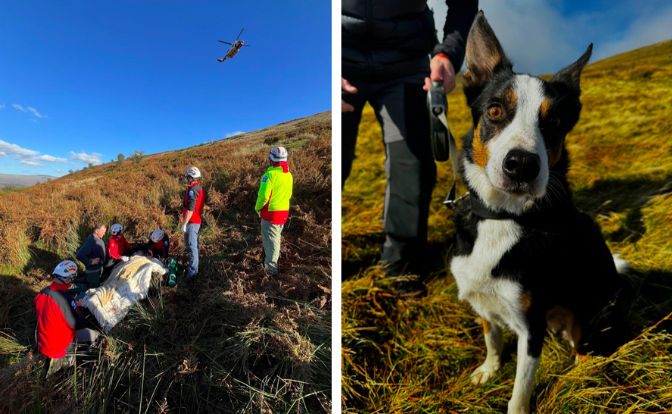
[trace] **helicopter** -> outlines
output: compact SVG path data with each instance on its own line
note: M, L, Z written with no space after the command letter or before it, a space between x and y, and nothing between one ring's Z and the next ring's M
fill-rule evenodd
M244 29L245 28L243 28L236 39L237 40L232 43L227 42L220 40L218 41L226 44L231 45L231 46L224 57L224 58L220 59L216 59L219 61L217 62L222 62L228 58L233 58L239 51L243 46L251 46L249 45L245 45L243 40L239 41L239 39Z

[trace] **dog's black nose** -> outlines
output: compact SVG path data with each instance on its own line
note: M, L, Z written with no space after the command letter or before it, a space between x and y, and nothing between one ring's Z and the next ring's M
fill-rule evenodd
M538 176L541 166L541 161L539 155L518 149L513 149L506 156L503 163L503 169L505 173L511 180L522 183L532 181Z

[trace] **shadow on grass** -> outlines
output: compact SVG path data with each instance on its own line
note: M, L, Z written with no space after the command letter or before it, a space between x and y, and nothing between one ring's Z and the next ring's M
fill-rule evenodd
M342 243L355 250L363 251L365 253L360 253L353 259L342 260L342 280L347 280L359 274L365 269L378 264L380 247L385 241L385 237L384 233L377 233L367 235L347 236L343 237ZM410 265L406 270L408 273L420 276L420 280L425 281L434 274L444 270L445 260L449 253L452 245L454 241L454 237L447 237L442 241L428 243L421 251L421 257L416 258L414 265Z
M605 236L608 241L619 242L627 241L635 244L644 234L646 229L642 220L643 216L642 209L651 197L672 192L672 176L669 175L658 180L636 179L615 179L599 180L592 186L574 193L573 200L578 208L589 215L594 219L600 214L619 213L626 213L625 226L617 231Z

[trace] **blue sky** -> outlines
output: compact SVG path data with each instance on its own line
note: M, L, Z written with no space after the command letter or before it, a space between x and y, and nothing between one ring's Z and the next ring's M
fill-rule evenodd
M506 53L514 61L514 71L522 73L541 74L553 73L575 61L586 49L590 42L595 43L591 63L623 52L672 38L672 0L648 0L644 1L616 0L479 0L479 5L498 37ZM444 0L427 0L434 12L436 27L441 38L447 8Z
M331 106L331 6L329 1L106 1L63 1L55 2L22 0L0 4L0 173L61 175L86 165L108 162L120 153L127 155L136 150L152 153L186 147L329 110ZM217 40L234 41L241 28L245 29L241 37L250 47L243 48L234 59L220 63L215 60L224 56L228 47Z

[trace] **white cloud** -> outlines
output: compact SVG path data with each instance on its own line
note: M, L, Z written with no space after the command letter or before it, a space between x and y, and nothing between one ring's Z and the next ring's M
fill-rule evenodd
M67 163L68 161L67 159L63 158L54 157L49 155L43 155L38 157L32 158L35 160L47 162L58 163Z
M15 144L11 144L4 141L0 140L0 150L3 154L10 155L15 155L21 158L28 158L36 156L40 152L22 148Z
M27 107L27 110L31 111L34 115L40 118L42 118L42 116L36 109L31 107Z
M0 157L4 157L8 155L4 152L0 151Z
M0 104L0 109L4 109L5 108L5 104Z
M608 7L588 9L576 12L563 14L562 7L568 7L557 0L480 0L479 5L496 34L506 53L514 63L514 70L521 73L544 74L553 73L577 60L592 42L595 47L591 62L640 47L672 38L672 2L661 0L654 0L644 3L637 3L620 0L610 2ZM442 38L447 7L444 0L428 0L428 4L434 12L435 22L438 38Z
M246 133L242 131L236 131L234 132L226 133L225 139L226 138L227 138L242 134Z
M70 150L70 155L71 155L70 159L88 164L88 163L92 163L94 165L100 165L102 162L102 158L101 160L102 155L97 153L86 154L84 151L78 154Z
M13 107L24 112L26 112L26 108L25 110L21 105L17 104L12 104Z
M65 173L66 170L62 169L55 169L55 172L58 173Z
M602 45L595 55L597 60L627 51L660 42L665 40L672 39L672 3L669 3L667 8L660 9L643 14L634 20L620 40L606 43Z
M37 122L37 120L35 119L29 119L29 121L33 122Z
M30 159L28 160L22 160L20 163L22 164L40 168L44 166L40 164L40 163L34 160Z

